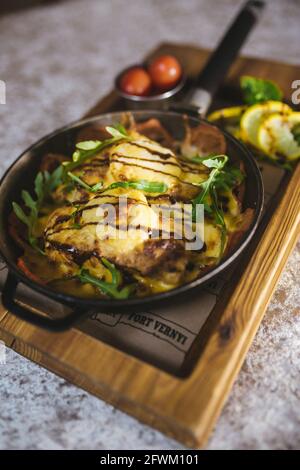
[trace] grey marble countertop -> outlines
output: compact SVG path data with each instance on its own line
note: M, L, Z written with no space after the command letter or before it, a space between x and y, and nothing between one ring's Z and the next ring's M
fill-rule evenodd
M7 83L7 105L0 105L1 174L22 149L49 131L79 117L102 95L112 87L112 79L121 68L142 58L147 51L162 41L190 43L207 47L214 47L242 2L233 0L163 0L74 0L17 12L0 18L0 41L2 48L0 79ZM300 299L299 290L300 268L300 244L298 244L289 261L225 407L208 444L208 449L289 449L300 448ZM181 449L180 445L60 378L8 350L6 364L0 366L0 449ZM299 34L300 6L297 0L275 0L270 2L261 22L243 50L245 54L276 59L296 64L300 63Z

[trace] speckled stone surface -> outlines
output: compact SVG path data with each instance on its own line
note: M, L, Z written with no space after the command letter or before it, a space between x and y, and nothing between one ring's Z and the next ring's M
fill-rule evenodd
M0 41L2 48L0 79L5 80L7 87L7 105L0 105L0 161L1 173L22 149L47 132L81 116L99 97L110 89L112 78L124 66L139 59L160 41L186 42L208 47L214 47L241 2L233 0L212 1L204 0L126 0L78 0L16 13L0 18ZM300 243L291 256L280 282L207 448L212 449L300 449ZM0 449L181 449L180 445L83 391L8 350L6 365L0 365ZM297 0L275 0L270 3L262 21L243 50L246 54L276 59L298 64L300 60L299 37L300 6Z

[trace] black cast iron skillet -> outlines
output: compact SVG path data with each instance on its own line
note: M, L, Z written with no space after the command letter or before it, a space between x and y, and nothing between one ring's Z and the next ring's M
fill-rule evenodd
M220 263L200 278L170 291L142 298L135 298L124 300L103 299L99 300L85 299L61 293L31 280L18 269L16 262L19 252L8 232L8 216L12 209L12 201L19 201L21 189L32 190L34 178L38 171L42 156L48 152L70 155L74 149L76 133L81 129L92 124L103 126L119 122L121 117L122 113L112 113L93 118L82 120L58 130L40 140L23 153L8 170L5 174L0 184L0 251L8 267L8 275L2 295L2 302L9 311L30 322L52 329L66 329L79 319L93 312L128 312L145 310L155 306L161 306L167 303L182 301L193 290L202 286L224 270L236 259L249 243L256 229L262 209L263 199L263 188L260 172L250 152L238 141L228 134L224 133L227 143L227 153L233 163L237 164L242 161L247 175L244 202L244 209L253 207L254 215L252 223L240 242ZM54 319L39 315L15 302L15 293L18 283L23 283L34 290L63 304L70 307L74 310L64 318ZM138 111L132 113L138 123L153 117L159 119L163 126L177 139L182 139L184 135L184 122L182 114L169 112ZM189 117L190 126L198 126L202 119Z
M247 176L244 200L244 209L253 208L254 216L250 227L244 234L238 245L216 266L200 278L170 291L142 298L135 298L124 300L90 300L64 294L53 290L49 287L38 284L27 277L18 269L16 262L19 252L8 232L8 216L12 209L12 201L19 201L22 188L32 190L34 178L38 171L42 155L50 152L71 155L74 149L75 137L79 130L91 124L110 125L120 121L121 113L111 113L73 123L43 138L24 152L7 171L0 182L0 252L8 267L8 275L2 294L2 304L11 312L21 318L39 326L57 331L66 329L93 312L128 312L139 311L176 302L183 302L192 292L199 288L229 267L248 245L257 227L263 206L263 187L260 172L250 152L238 141L228 134L224 133L227 143L227 153L232 161L236 163L243 162ZM200 113L206 112L208 105L249 32L255 23L263 2L250 0L240 12L200 75L192 94L192 105L184 105L179 108L180 112L156 111L136 111L132 113L137 122L153 117L159 119L176 140L184 137L183 112L193 113L197 116L189 118L191 127L201 124ZM18 303L15 299L16 290L19 283L23 283L34 291L71 308L71 312L62 318L52 318L38 313Z

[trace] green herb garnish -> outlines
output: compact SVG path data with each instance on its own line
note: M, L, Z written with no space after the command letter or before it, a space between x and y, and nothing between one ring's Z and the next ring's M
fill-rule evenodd
M28 191L23 190L21 194L25 206L28 210L25 212L20 205L15 202L12 203L14 212L19 219L27 226L28 234L28 240L33 248L42 253L44 252L39 248L37 239L34 234L34 229L36 225L41 207L44 202L62 181L63 168L60 165L51 175L46 171L37 173L34 183L34 187L36 198L35 200Z
M100 279L96 277L91 275L87 269L82 269L78 275L78 277L82 283L89 283L95 286L103 293L115 299L127 299L133 291L136 285L129 285L121 289L119 289L122 282L122 277L120 271L116 268L114 264L110 263L107 259L103 258L101 260L105 267L110 271L112 278L112 282L107 282Z
M220 258L222 255L224 250L227 232L224 217L224 215L218 200L217 189L218 184L220 185L223 175L227 173L222 171L228 161L228 157L225 155L217 155L211 156L202 159L201 163L207 167L212 169L207 180L199 184L202 190L201 193L192 200L193 210L193 221L195 221L197 205L202 203L206 212L213 216L216 223L221 229L221 241Z
M145 180L129 181L122 181L113 183L103 189L103 184L104 183L100 182L92 186L91 186L86 183L78 176L68 171L68 175L72 180L73 182L81 186L85 189L91 192L96 192L100 190L105 191L109 189L124 188L131 188L141 190L152 193L162 193L166 191L168 187L165 183L157 182L153 182Z
M103 186L103 183L101 182L96 183L95 185L91 186L83 181L79 176L75 175L69 171L67 174L75 183L81 186L85 189L90 192L96 192L100 190Z
M222 209L219 204L218 197L215 185L212 185L211 190L212 207L212 211L214 218L216 224L220 226L221 230L221 240L220 257L221 257L224 251L225 244L226 240L226 235L227 231L226 224L224 218L224 214Z
M208 160L219 159L220 157L220 155L217 155L212 154L204 156L197 155L190 159L190 161L195 162L193 163L198 163L203 164ZM205 166L207 166L206 164Z
M217 176L215 182L217 188L221 190L229 190L238 185L241 184L245 177L245 176L239 168L232 166L228 167L227 165L226 171L220 171ZM191 160L196 163L200 163L208 167L214 167L214 163L213 160L218 160L220 157L220 155L211 155L207 156L196 156Z
M138 180L136 181L125 181L112 183L107 189L113 189L121 187L122 188L131 188L141 190L146 192L155 193L163 193L167 191L168 187L165 183L152 181L142 180Z
M203 203L209 194L210 190L212 186L215 182L218 176L228 160L228 157L225 155L218 155L213 158L209 157L201 162L209 168L213 168L209 175L208 179L198 185L203 189L201 193L192 200L194 205Z
M81 165L84 161L98 153L103 149L123 139L130 140L130 137L125 129L121 124L118 124L114 126L107 126L106 130L112 137L103 141L95 140L83 141L76 144L76 149L72 156L72 161L70 162L68 161L62 163L65 169L65 175L66 175L75 168Z
M78 223L73 223L75 224L71 225L71 228L76 230L81 228L81 225Z
M245 103L250 105L270 100L281 101L283 97L283 94L279 87L272 81L254 77L250 76L242 76L240 80L240 85L242 90Z
M215 185L218 190L229 191L233 188L239 185L243 182L245 178L245 175L239 168L231 166L226 168L226 171L221 170L217 176L215 183Z
M118 139L122 139L127 138L129 137L127 132L123 125L119 123L113 126L107 126L105 130L115 138Z

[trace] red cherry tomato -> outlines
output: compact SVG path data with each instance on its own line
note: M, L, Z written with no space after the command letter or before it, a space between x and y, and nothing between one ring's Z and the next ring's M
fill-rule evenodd
M174 87L179 80L182 74L182 69L180 64L176 58L170 55L163 55L153 60L150 64L148 70L153 83L157 88L162 89L170 89Z
M145 96L149 95L151 88L151 80L150 76L146 70L141 67L133 67L123 74L120 80L120 86L121 90L130 95Z

